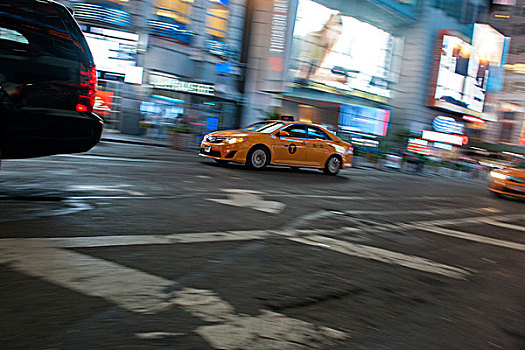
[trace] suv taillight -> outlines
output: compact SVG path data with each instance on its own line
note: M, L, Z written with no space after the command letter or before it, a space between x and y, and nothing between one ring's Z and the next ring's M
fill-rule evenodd
M78 102L76 106L76 110L80 112L85 111L92 112L95 101L96 88L97 82L97 75L96 68L94 67L87 71L83 70L81 66L80 73L80 82L79 86L80 90L79 95Z

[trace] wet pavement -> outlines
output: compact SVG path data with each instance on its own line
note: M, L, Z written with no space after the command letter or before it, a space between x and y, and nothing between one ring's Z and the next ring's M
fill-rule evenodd
M104 142L88 153L3 162L0 172L0 331L0 349L423 349L525 349L525 201L492 197L481 181L442 177L429 177L367 169L350 169L333 178L316 171L272 167L262 172L250 171L239 165L219 166L192 153L142 145Z

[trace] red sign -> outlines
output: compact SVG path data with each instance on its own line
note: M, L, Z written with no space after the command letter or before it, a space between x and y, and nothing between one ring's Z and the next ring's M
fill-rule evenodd
M284 67L283 59L281 58L273 57L269 57L268 60L268 69L272 71L281 72L283 71Z
M483 123L484 125L485 121L482 119L477 117L466 115L463 116L463 120L464 120L475 123Z
M428 142L420 139L416 139L409 142L408 145L407 150L418 154L426 155L430 155L431 153L430 149L428 147Z
M111 105L112 107L113 93L108 91L103 91L97 90L96 93L94 108L94 112L100 115L107 116L112 112Z
M519 137L519 144L521 145L525 145L525 136L521 136L523 137Z

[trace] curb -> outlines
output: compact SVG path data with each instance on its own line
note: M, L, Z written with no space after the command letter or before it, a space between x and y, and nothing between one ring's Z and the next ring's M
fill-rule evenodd
M100 141L100 142L121 143L129 144L142 145L160 147L169 147L169 145L167 144L157 143L145 141L135 140L131 140L115 139L102 137Z

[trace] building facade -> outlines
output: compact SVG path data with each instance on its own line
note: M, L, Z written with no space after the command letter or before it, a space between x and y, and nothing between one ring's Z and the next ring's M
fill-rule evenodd
M99 79L96 106L97 113L103 116L106 122L106 128L115 129L124 133L163 138L167 137L166 130L183 125L199 135L221 128L231 128L238 125L242 97L239 92L240 76L240 54L242 46L245 6L245 0L89 0L83 1L71 0L62 2L72 9L87 39L94 57Z
M293 0L250 0L247 18L253 18L246 32L249 39L245 49L247 68L245 91L246 103L242 122L246 124L265 117L266 112L276 111L327 126L333 130L348 132L352 139L366 140L371 145L377 145L383 136L394 140L399 133L421 134L423 130L434 131L433 122L436 117L446 118L452 123L464 124L464 115L484 121L490 118L484 111L488 79L488 70L478 57L472 59L451 47L452 43L463 45L465 49L473 50L474 23L486 16L489 6L488 1L457 0L383 1ZM465 128L465 132L474 134L479 131Z
M505 35L511 38L505 70L504 84L491 96L491 106L498 121L487 128L484 140L491 143L499 143L525 146L525 0L517 0L513 1L494 1L487 22Z

